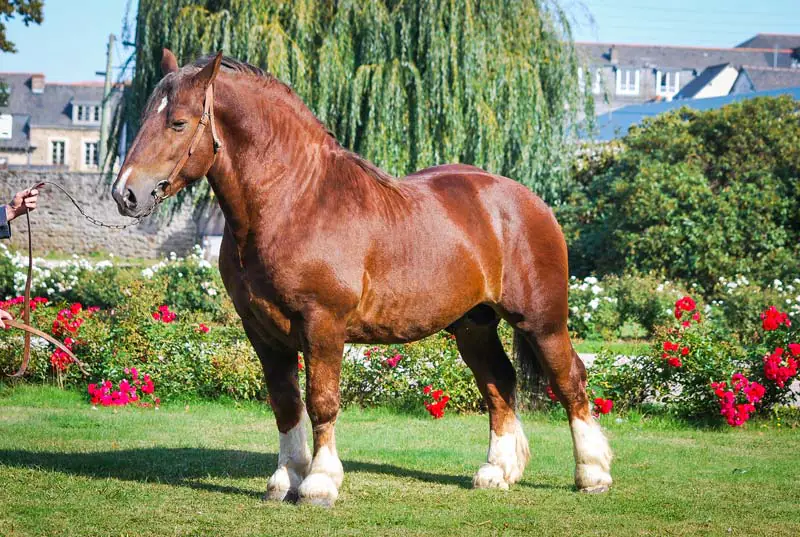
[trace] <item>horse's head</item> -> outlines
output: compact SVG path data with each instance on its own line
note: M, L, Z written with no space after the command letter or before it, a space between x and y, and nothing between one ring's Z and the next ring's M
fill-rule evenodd
M155 88L143 112L141 127L119 172L112 193L121 214L134 217L149 214L160 199L173 195L189 184L203 177L214 164L217 143L213 119L213 82L219 70L222 57L221 52L202 68L190 67L179 68L174 53L164 48L161 66L164 77Z

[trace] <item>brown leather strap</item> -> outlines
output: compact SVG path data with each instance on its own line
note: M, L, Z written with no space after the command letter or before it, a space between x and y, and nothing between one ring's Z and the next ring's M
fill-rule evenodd
M205 131L206 127L210 122L213 145L214 159L222 146L217 134L215 124L213 108L214 97L213 92L213 82L207 86L204 99L203 112L196 129L191 140L187 151L176 164L166 181L168 187L178 175L181 171L190 157L196 149Z
M42 338L51 343L67 354L79 368L83 374L88 376L89 374L84 365L64 344L48 334L17 320L5 320L4 323L9 326L26 331L26 337L30 338L31 334L35 335ZM20 371L11 376L16 377L21 376L25 371L27 367L29 358L23 364Z
M24 295L23 314L23 322L26 327L30 324L30 299L32 280L33 263L30 215L26 212L26 219L28 238L28 269ZM23 360L19 370L11 376L14 377L21 377L26 371L30 361L31 339L30 331L26 331L24 335ZM13 326L20 323L13 323L9 320L6 324Z

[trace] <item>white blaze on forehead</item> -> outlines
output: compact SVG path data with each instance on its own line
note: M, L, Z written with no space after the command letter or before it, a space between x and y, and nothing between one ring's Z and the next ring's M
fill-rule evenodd
M116 188L117 192L121 195L124 193L125 189L126 182L133 170L133 166L129 166L123 173L119 179L117 183Z
M161 101L157 109L157 113L160 113L167 106L168 102L168 97L164 96Z

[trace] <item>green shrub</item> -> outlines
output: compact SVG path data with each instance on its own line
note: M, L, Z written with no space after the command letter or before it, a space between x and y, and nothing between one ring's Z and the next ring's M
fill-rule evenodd
M593 340L597 339L610 340L622 338L645 337L653 334L656 326L669 320L675 300L687 293L683 287L650 275L636 275L608 276L600 280L592 275L582 279L573 276L570 280L569 294L570 314L569 323L571 334L578 338Z
M567 204L557 209L568 240L572 270L578 275L632 272L653 272L669 279L696 283L705 294L714 293L720 278L740 274L763 286L776 279L788 280L796 276L796 261L800 255L800 147L800 105L789 97L752 99L703 113L684 109L646 120L641 126L633 128L617 147L590 156L591 160L576 172L578 188Z
M199 247L195 247L194 252L185 258L179 258L172 252L169 258L141 272L147 279L154 278L161 281L165 289L165 299L167 303L181 310L201 311L218 315L222 308L222 296L224 292L219 292L223 288L218 269L205 260L202 251Z
M440 389L451 398L446 409L457 411L479 411L482 404L482 398L472 373L460 358L454 341L449 334L441 333L411 344L374 347L355 347L348 352L343 363L341 391L341 397L343 405L376 406L387 406L407 410L423 409L423 403L426 399L422 389L430 384L434 390ZM389 360L400 355L400 360L393 366Z

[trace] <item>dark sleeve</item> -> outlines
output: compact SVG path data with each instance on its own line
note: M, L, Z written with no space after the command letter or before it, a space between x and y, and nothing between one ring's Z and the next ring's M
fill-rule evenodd
M6 217L6 213L5 206L0 206L0 239L7 239L11 237L11 232L10 223L7 222Z

